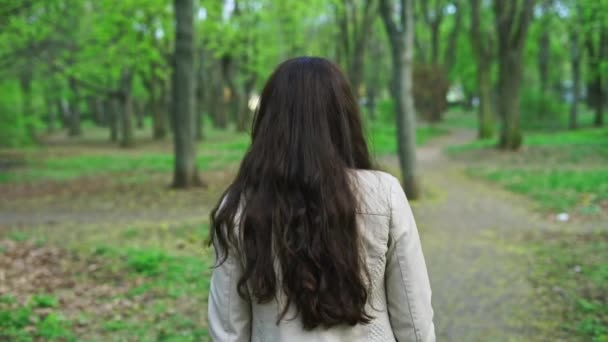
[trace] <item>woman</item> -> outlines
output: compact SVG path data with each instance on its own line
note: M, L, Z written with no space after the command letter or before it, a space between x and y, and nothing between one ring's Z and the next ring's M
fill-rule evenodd
M208 310L210 333L214 341L226 342L239 341L383 341L434 341L434 329L430 287L418 233L410 207L397 179L385 173L373 170L356 101L350 86L338 67L325 59L304 57L286 61L273 73L262 92L260 105L254 119L251 145L242 162L238 175L212 213L211 240L216 250L216 266L212 276Z

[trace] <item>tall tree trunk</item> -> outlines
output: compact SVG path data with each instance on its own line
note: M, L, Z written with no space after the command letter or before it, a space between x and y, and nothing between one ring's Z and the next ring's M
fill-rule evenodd
M494 134L494 124L495 126L494 114L492 106L492 96L491 69L490 63L481 62L478 65L477 75L479 98L478 118L479 122L478 127L478 137L481 139L491 138Z
M230 112L230 118L239 131L244 131L244 128L239 125L242 107L242 101L244 101L244 94L242 94L235 80L235 71L236 67L234 57L226 54L222 59L223 78L229 91L227 106Z
M357 97L361 96L361 87L363 83L365 56L369 39L377 8L376 7L376 0L365 0L364 4L361 8L361 15L355 15L353 16L354 33L352 38L353 42L349 45L353 47L350 53L350 60L348 64L349 68L349 75L350 81ZM359 22L355 22L358 17L362 18ZM359 9L355 7L353 9L355 12Z
M410 199L417 199L420 194L416 170L415 143L415 108L412 90L413 84L412 79L414 36L414 21L412 0L400 0L400 16L399 24L393 20L393 6L390 0L381 0L380 8L384 24L390 40L393 71L393 77L391 89L392 96L395 103L397 131L397 142L400 168L402 172L404 190Z
M153 129L153 139L158 140L164 139L167 134L167 110L168 106L165 101L165 93L167 92L165 83L157 79L156 82L152 81L147 88L148 88L149 98L149 106L152 113ZM158 87L154 86L158 83Z
M592 84L592 89L594 101L594 118L593 122L594 126L601 127L603 124L603 109L605 101L604 91L601 76L597 75L594 80Z
M97 109L98 119L100 125L104 127L107 125L106 110L105 105L104 107L103 101L100 97L96 97L95 100L95 105Z
M480 13L481 0L471 0L471 44L476 63L477 89L479 98L478 117L478 138L482 139L491 138L494 134L494 114L493 110L491 73L492 61L493 57L492 53L491 40L482 28Z
M597 101L595 114L594 119L594 125L598 127L603 126L604 122L604 107L606 103L607 90L607 86L606 81L608 80L603 79L603 75L606 75L600 69L601 67L608 58L608 23L604 22L600 29L600 34L598 51L600 60L599 67L597 71Z
M69 103L65 98L61 98L59 99L58 99L56 104L58 111L60 115L60 120L62 128L67 128L69 125L70 116L71 116L70 112L71 112Z
M523 69L522 52L529 25L533 15L534 0L508 1L494 0L493 5L498 38L499 67L498 84L498 91L500 95L498 99L498 111L502 122L499 143L499 149L515 150L519 148L523 140L520 125L520 89Z
M108 123L110 131L110 142L118 142L119 133L118 135L119 127L119 118L121 117L120 110L120 106L118 101L114 98L107 99L106 106L108 110L106 112L108 115Z
M206 111L205 100L205 90L204 86L206 81L205 66L203 62L205 61L206 55L202 48L198 50L197 67L197 76L195 90L196 88L196 107L195 105L196 129L195 135L197 141L202 141L204 138L204 112Z
M213 58L212 64L208 69L209 80L208 85L205 89L206 95L206 102L207 114L212 119L214 126L221 129L225 129L227 126L224 104L224 87L223 74L220 62Z
M144 118L146 109L143 103L132 98L132 102L133 112L135 116L136 120L136 125L137 129L143 129L144 127Z
M175 26L176 26L173 80L172 86L173 92L172 100L174 136L175 162L173 186L177 188L187 188L201 184L196 165L196 146L194 125L195 121L194 114L194 98L195 94L194 83L194 41L193 0L174 0Z
M439 32L440 26L440 21L434 21L431 26L430 24L431 34L431 64L434 65L438 65L439 63L439 53L440 49L439 45L440 31Z
M581 58L581 51L579 35L576 29L573 29L571 35L571 49L570 53L571 61L571 70L573 83L572 84L572 101L569 114L569 129L576 129L577 127L578 106L580 99L580 88L581 74L580 70Z
M69 78L69 84L72 95L72 100L70 104L69 118L68 125L68 135L72 137L81 136L81 115L79 105L80 96L79 95L79 90L77 85L77 81L73 78Z
M446 48L444 54L444 69L448 76L448 79L455 63L457 51L458 40L462 27L463 7L459 1L455 1L452 3L456 9L454 16L454 23L452 28L449 34Z
M57 109L55 105L54 107L54 102L51 93L50 89L47 89L46 93L44 96L45 105L46 109L45 112L47 113L45 119L47 126L47 133L53 133L55 130L55 123L57 116Z
M32 72L31 63L28 62L28 66L23 71L20 76L21 97L22 107L22 112L26 123L25 127L27 133L30 138L34 138L35 133L34 128L32 92L32 80L33 76Z
M132 90L131 92L133 76L131 70L123 70L121 77L120 94L119 98L121 109L121 135L120 146L126 148L135 146L132 118L133 116L133 107Z
M365 47L358 45L356 50L353 53L349 70L349 78L356 97L359 98L361 94L361 88L363 81L364 63L364 59Z
M498 91L500 95L498 98L498 111L502 122L499 143L499 147L503 149L510 149L514 150L519 148L522 142L522 134L520 128L520 89L522 73L521 55L514 51L502 51L499 57L499 70Z
M101 123L100 113L99 109L97 105L97 98L93 97L94 96L89 96L87 99L87 103L89 115L92 120L96 125L101 126L102 122Z
M540 85L542 94L546 95L548 89L549 77L550 48L550 34L548 26L548 18L550 10L551 4L553 0L543 0L542 5L542 10L543 20L545 25L539 39L538 46L539 44L538 59L538 66ZM544 109L541 114L544 114Z

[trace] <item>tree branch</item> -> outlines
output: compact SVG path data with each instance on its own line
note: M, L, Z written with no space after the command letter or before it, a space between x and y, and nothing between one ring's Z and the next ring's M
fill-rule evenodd
M381 15L383 19L383 22L389 35L389 40L393 40L396 35L399 34L399 29L392 16L392 10L390 5L390 0L380 0L379 10Z

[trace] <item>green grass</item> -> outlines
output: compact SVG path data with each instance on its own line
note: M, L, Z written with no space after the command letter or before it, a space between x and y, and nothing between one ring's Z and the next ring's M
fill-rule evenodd
M552 340L608 341L608 279L608 233L575 234L556 233L550 234L545 234L526 243L527 247L531 250L534 259L531 263L531 279L545 305L544 309L553 317L552 329L557 336Z
M396 127L394 124L383 123L378 121L379 122L372 122L368 124L368 137L371 150L374 154L379 155L393 154L397 152ZM421 126L416 129L416 145L423 145L431 139L448 133L447 129L434 126Z
M73 275L75 282L95 281L107 287L116 286L116 295L92 298L95 306L83 308L77 317L68 318L70 313L64 311L63 302L53 294L36 294L25 300L8 295L0 296L0 340L19 341L76 341L83 330L83 323L89 337L82 340L102 341L115 340L162 341L207 341L208 335L204 312L210 284L212 257L211 253L181 254L147 247L99 246L88 253L79 252L79 260L94 260L95 265L103 265L93 275L85 274ZM107 315L99 315L97 306L110 305L115 308ZM120 307L121 302L134 303L129 307ZM75 325L80 325L80 333L75 329Z
M444 116L441 125L445 127L458 128L476 130L478 125L477 116L475 112L462 110L457 108L448 111Z
M549 133L534 133L524 134L524 146L529 146L533 147L538 146L567 147L585 148L587 147L596 148L598 152L608 154L608 128L594 128L590 129L583 129L575 131L565 131ZM463 152L489 148L493 147L497 145L497 138L491 139L477 140L466 144L449 147L447 151L452 154L457 154Z
M492 140L483 140L448 148L448 153L455 157L464 158L474 163L467 169L470 175L497 183L511 191L527 195L538 202L542 210L554 212L572 212L583 215L601 214L604 203L608 202L608 170L605 166L608 162L608 128L548 133L531 133L525 136L523 150L516 153L510 152L500 152L494 149L496 142Z
M52 341L75 341L74 335L71 331L71 323L64 318L62 314L57 311L58 302L57 298L47 295L34 295L27 304L21 304L13 297L9 295L4 295L0 297L0 340L13 341L33 341L37 340ZM36 310L41 308L54 310L42 313Z
M0 183L30 182L42 180L61 181L67 181L82 177L89 177L121 173L135 175L139 178L143 178L152 173L167 173L173 170L173 155L169 152L162 152L146 149L123 150L117 147L113 151L101 153L97 151L91 153L86 149L77 153L66 155L57 152L63 152L60 147L58 151L53 147L22 151L26 157L26 167L0 172ZM241 160L250 143L250 138L248 134L229 131L210 130L206 131L206 140L201 143L198 149L197 164L200 171L222 169ZM396 129L394 125L376 122L370 125L369 138L372 149L377 155L396 153ZM445 129L432 126L424 126L417 129L416 143L420 145L437 136L448 133Z
M174 156L170 153L165 153L143 150L139 153L135 153L117 148L115 153L101 154L81 154L65 156L48 156L44 157L40 150L28 153L27 168L10 169L0 174L0 183L17 182L27 182L39 180L66 181L81 177L104 175L115 173L127 173L145 175L152 173L172 172ZM246 134L229 132L223 134L216 132L209 132L208 140L200 144L197 162L200 171L219 169L223 168L232 163L238 162L241 158L249 144L249 138Z
M568 212L574 208L581 214L598 214L602 210L600 206L603 201L608 201L608 171L599 169L585 170L550 168L520 169L516 168L470 168L469 173L474 176L478 176L497 183L512 191L527 195L540 203L545 210L561 212Z
M119 320L110 319L101 323L102 329L112 336L147 340L200 341L205 339L207 335L206 325L200 318L199 314L203 312L210 284L210 267L212 263L206 256L198 255L177 255L164 251L146 248L132 248L125 251L105 248L104 257L109 259L118 266L128 278L144 278L125 294L126 298L147 297L152 298L145 303L145 313L136 313L131 317L126 316Z

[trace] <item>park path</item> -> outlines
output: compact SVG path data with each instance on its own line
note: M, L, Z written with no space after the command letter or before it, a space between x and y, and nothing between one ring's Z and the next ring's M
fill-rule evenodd
M433 303L437 336L439 341L524 341L543 340L533 328L538 317L533 288L526 278L529 266L525 252L517 245L524 234L540 229L547 229L549 224L528 209L527 200L497 188L469 178L463 173L466 165L445 156L441 151L446 146L463 143L474 139L474 132L462 130L437 139L418 149L419 173L425 189L425 199L411 203L420 232L433 292ZM389 167L396 168L397 162L396 157L388 157L382 161Z

